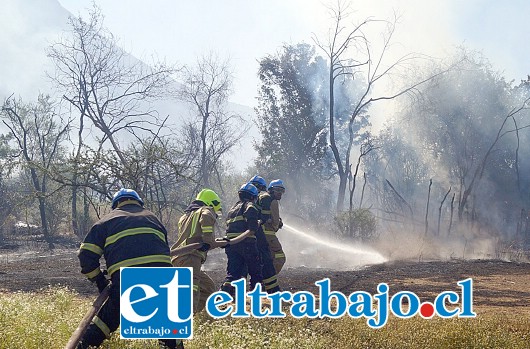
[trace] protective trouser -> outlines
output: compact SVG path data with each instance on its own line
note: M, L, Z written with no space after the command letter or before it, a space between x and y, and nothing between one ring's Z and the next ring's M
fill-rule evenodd
M261 261L262 265L263 287L266 292L270 294L281 291L279 284L270 250L266 239L262 229L260 228L255 234L257 241L257 247L260 254ZM243 277L247 278L246 277L248 273L248 267L245 265L243 273Z
M186 255L179 256L172 261L174 267L191 267L193 270L193 291L194 313L200 312L204 307L205 309L206 301L211 294L217 290L212 279L201 269L202 265L202 258L198 256L190 254Z
M119 327L120 321L120 290L119 277L113 277L109 297L93 320L76 349L86 349L90 347L99 347L104 340L110 337L111 333L115 331ZM178 344L175 339L167 339L163 340L158 340L162 348L174 349L178 348L177 344L182 345L180 339Z
M234 296L234 288L230 282L240 279L244 277L246 268L248 268L248 272L250 276L250 290L253 290L257 283L261 283L263 279L262 274L262 269L260 253L258 251L255 239L248 238L243 241L233 245L229 245L224 249L228 259L227 268L227 275L224 282L221 287L221 290L227 292L233 296Z
M281 244L279 240L275 234L269 234L265 233L265 235L273 261L273 264L277 275L279 274L283 267L286 261L286 257Z
M262 264L262 268L263 284L264 288L267 293L272 293L280 291L280 289L277 277L275 268L273 263L273 259L271 255L268 243L261 227L255 234L257 241L257 247L260 254Z
M159 348L162 349L184 349L184 346L182 340L179 340L174 339L170 340L166 340L165 342L159 341Z

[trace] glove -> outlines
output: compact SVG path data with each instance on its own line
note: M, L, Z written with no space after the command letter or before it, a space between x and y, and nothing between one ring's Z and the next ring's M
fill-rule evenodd
M206 243L203 243L201 247L197 249L198 251L205 252L209 250L210 248L210 244Z
M105 289L110 282L109 281L104 275L105 274L101 273L97 275L93 281L96 285L100 293Z
M278 229L281 229L283 226L283 222L281 218L279 218L279 222Z

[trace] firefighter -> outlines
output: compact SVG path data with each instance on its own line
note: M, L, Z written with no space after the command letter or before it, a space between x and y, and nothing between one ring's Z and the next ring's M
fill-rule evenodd
M215 285L212 279L202 270L202 266L205 262L207 258L207 252L214 241L214 226L218 216L221 212L221 201L218 195L212 189L203 189L198 194L195 200L191 202L178 222L178 239L171 248L172 250L181 247L194 243L202 243L202 246L198 249L172 258L172 264L176 267L191 267L193 270L193 290L194 312L198 312L204 309L207 299L216 289Z
M279 202L286 189L282 180L277 179L270 182L267 188L267 194L264 194L260 199L262 218L264 223L263 225L263 229L273 261L274 267L277 275L280 273L286 261L286 257L281 244L276 234L278 230L282 228L283 224L279 211Z
M117 329L120 323L120 267L171 267L168 242L166 229L153 213L144 208L144 202L135 190L122 188L114 194L111 205L112 211L93 225L81 244L78 255L82 273L97 286L101 293L109 283L100 267L100 256L104 256L108 275L111 281L109 298L92 321L77 348L82 349L93 347L97 347ZM184 348L182 342L174 339L159 340L161 348Z
M247 267L250 278L250 290L254 290L255 285L262 282L261 261L260 255L256 245L256 236L252 235L237 244L225 246L225 252L228 258L227 267L227 275L224 282L221 286L221 290L229 293L234 297L234 288L230 282L243 278ZM258 189L250 183L246 183L238 190L239 200L228 212L226 223L227 224L226 237L230 239L235 238L241 234L250 231L255 234L259 227L259 212L254 204L258 196Z
M264 234L262 225L260 224L258 231L256 233L258 251L260 252L262 266L263 286L267 293L272 293L280 291L272 256L266 239ZM270 194L267 191L267 184L264 178L258 175L256 175L250 179L249 183L253 184L258 189L259 193L256 205L260 213L260 218L261 222L265 222L269 218L270 214L264 216L262 212L262 201L267 201L267 198L270 198Z

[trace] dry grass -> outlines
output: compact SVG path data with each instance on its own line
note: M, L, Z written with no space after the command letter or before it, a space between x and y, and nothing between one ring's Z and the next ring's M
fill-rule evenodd
M233 319L213 320L203 313L195 317L195 325L194 339L186 342L186 349L223 348L270 348L274 349L333 348L476 348L530 348L530 312L518 312L516 317L513 312L490 307L486 309L477 308L478 317L474 319L427 320L417 317L406 320L391 317L387 325L383 329L375 330L368 327L363 319L353 319L346 317L334 320L326 319L296 319L292 318L259 320L260 319ZM25 349L62 348L90 305L91 300L80 296L75 292L65 287L54 287L37 292L25 293L0 293L0 349ZM135 341L120 340L117 333L101 347L110 349L135 348L157 348L157 342L141 340Z

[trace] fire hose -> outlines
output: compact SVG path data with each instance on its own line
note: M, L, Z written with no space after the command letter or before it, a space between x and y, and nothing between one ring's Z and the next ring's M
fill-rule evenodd
M224 247L228 245L232 245L240 242L249 237L254 236L254 232L248 230L234 238L230 239L222 238L224 239L217 239L210 245L209 250L220 247ZM202 247L204 243L194 243L173 249L170 252L170 256L173 256L185 254Z
M101 308L107 299L110 293L110 283L98 296L87 313L86 314L81 321L79 325L73 333L65 347L65 349L75 349L81 339L88 328L92 320Z

